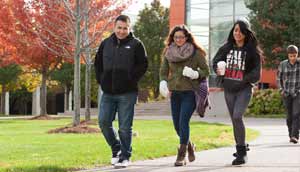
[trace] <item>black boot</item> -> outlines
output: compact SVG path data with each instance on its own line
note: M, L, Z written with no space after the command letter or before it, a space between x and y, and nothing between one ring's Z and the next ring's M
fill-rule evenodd
M246 144L246 151L250 151L249 144ZM236 157L237 157L237 152L233 153L233 156Z
M236 160L235 158L232 162L232 165L238 165L245 164L247 161L247 151L246 153L247 147L245 146L241 146L237 145L236 147L237 153Z

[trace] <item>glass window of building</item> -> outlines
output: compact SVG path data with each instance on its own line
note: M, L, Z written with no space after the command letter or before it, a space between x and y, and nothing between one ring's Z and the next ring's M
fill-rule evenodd
M197 40L202 46L208 50L209 44L209 0L186 0L186 24L189 28L190 30L195 36Z
M250 11L246 8L245 3L246 0L186 0L186 25L190 28L191 32L195 35L197 40L208 50L208 58L211 67L211 61L219 47L224 44L226 40L234 22L238 19L247 17ZM214 74L212 74L210 81L210 85L213 86L214 84Z
M246 18L248 15L250 11L246 8L244 0L210 0L210 18L209 16L210 22L210 42L211 42L209 47L210 49L210 56L213 57L220 46L225 43L226 40L234 22L235 21L240 18Z
M209 52L209 59L210 61L220 46L225 43L228 35L233 24L236 19L243 18L247 17L250 11L246 8L245 4L245 0L186 0L186 23L190 30L196 37L200 44L204 46Z
M250 11L246 8L244 0L210 0L210 6L209 21L210 25L209 26L210 30L209 43L209 56L210 66L212 66L211 63L212 59L216 53L219 48L225 43L233 24L237 19L242 18L246 18L248 15ZM212 74L209 81L210 81L210 86L214 86L215 84L215 74Z

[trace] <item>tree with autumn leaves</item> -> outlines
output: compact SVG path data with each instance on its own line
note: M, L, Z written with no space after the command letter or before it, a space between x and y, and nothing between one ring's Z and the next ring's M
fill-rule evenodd
M21 66L22 62L22 58L18 55L17 46L15 39L18 39L13 36L14 31L12 25L13 20L10 20L12 16L9 9L7 5L1 4L4 1L0 1L0 11L4 14L0 16L0 86L1 90L0 91L1 93L0 114L5 112L5 93L7 92L14 91L18 89L24 88L28 91L32 92L36 87L39 80L39 76L33 76L31 71L25 68L25 66Z
M126 8L130 1L106 0L102 1L94 0L87 1L83 0L32 0L28 1L20 0L6 0L1 2L0 6L7 8L7 15L1 15L1 21L5 21L5 17L10 23L6 25L10 27L0 29L1 33L5 33L5 35L1 35L15 46L17 51L17 56L20 60L22 65L25 65L42 74L41 107L42 114L47 114L46 107L46 83L51 72L59 66L65 61L74 61L74 90L75 112L73 122L74 125L79 124L80 114L80 63L86 63L87 67L86 79L90 78L90 67L92 64L91 52L96 50L100 41L102 40L103 35L111 26L114 18L118 15ZM90 81L87 81L87 89Z
M287 58L286 51L286 47L291 44L296 44L294 45L300 46L300 12L299 14L300 1L298 0L248 0L246 5L251 11L250 16L251 28L255 31L260 43L262 46L266 57L265 62L266 67L277 69L279 62Z
M12 28L8 27L11 25L11 21L9 19L10 12L8 6L3 5L1 0L0 5L1 16L0 19L0 85L1 91L0 89L1 94L0 99L1 100L0 105L0 114L4 114L5 108L5 93L10 90L10 89L16 82L18 78L22 71L21 67L18 65L19 61L19 58L17 58L16 53L16 48L8 39L8 35L9 35Z
M73 126L79 125L80 119L80 63L85 62L87 68L86 77L87 81L86 88L86 100L87 112L86 119L89 120L90 94L90 68L92 64L91 54L91 50L96 49L105 32L113 22L113 19L123 11L130 1L128 0L125 1L111 0L100 1L94 0L89 1L79 0L70 1L66 0L58 0L54 1L50 0L39 0L40 4L51 6L50 11L56 14L62 15L62 17L56 16L51 16L51 20L47 20L47 24L46 27L38 22L35 21L35 26L52 34L52 36L56 38L52 41L47 39L47 36L44 36L44 33L37 33L43 44L51 50L53 45L57 45L56 41L63 43L63 46L56 46L59 50L61 56L68 58L73 57L74 61L74 107ZM65 35L61 37L60 33L56 34L56 32L52 30L57 23L61 23L64 25L59 29L65 29Z
M48 32L37 27L34 23L38 21L43 21L43 24L47 23L48 16L56 14L50 12L46 6L42 8L38 5L35 5L32 0L27 2L23 1L10 1L6 0L4 5L8 8L10 12L9 19L11 21L11 25L7 25L12 28L9 33L7 39L10 43L16 47L16 53L21 65L25 66L29 69L32 69L36 72L40 73L42 77L41 86L41 114L46 116L47 112L46 106L47 108L47 90L46 92L48 76L50 72L58 66L62 61L64 57L56 54L51 51L43 45L43 43L38 36L37 33L45 33L49 40L51 39L55 39L52 35L52 33ZM55 32L61 32L61 29L56 29ZM59 44L58 40L56 43ZM59 52L58 48L56 51Z
M11 64L4 66L0 67L0 79L1 91L1 95L0 100L1 98L0 107L0 114L4 114L5 112L5 95L7 91L9 91L12 86L16 86L14 84L17 80L19 75L21 74L22 70L20 66L16 64Z

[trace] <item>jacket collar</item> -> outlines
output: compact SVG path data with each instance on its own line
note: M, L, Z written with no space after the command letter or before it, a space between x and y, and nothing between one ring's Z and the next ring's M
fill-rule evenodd
M292 65L289 59L288 58L288 63L291 67L292 66L296 65L300 63L300 60L298 59L295 60L297 61L293 64Z
M117 44L122 45L124 45L125 44L134 38L134 36L132 32L130 32L128 36L126 38L122 39L121 40L116 37L115 33L111 34L110 38L113 40L114 44L119 45Z

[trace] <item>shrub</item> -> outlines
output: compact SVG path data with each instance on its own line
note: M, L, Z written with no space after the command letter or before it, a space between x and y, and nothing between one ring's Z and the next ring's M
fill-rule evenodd
M246 111L246 115L251 116L259 116L274 115L278 115L278 116L282 115L285 111L282 100L281 96L278 90L274 89L265 89L261 90L255 90L252 98Z

